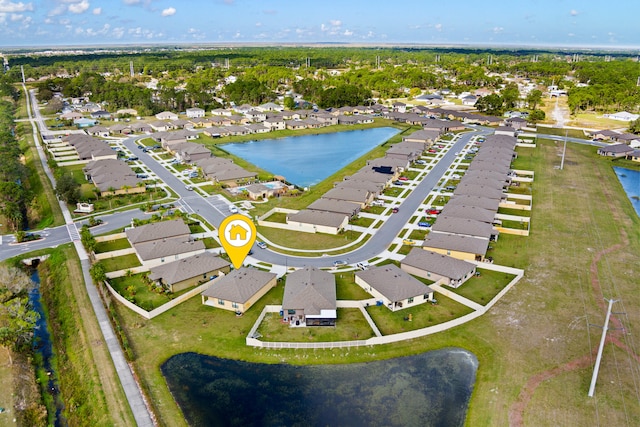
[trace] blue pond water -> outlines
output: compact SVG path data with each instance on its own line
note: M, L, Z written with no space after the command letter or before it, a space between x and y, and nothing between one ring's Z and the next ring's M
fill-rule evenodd
M622 186L633 206L638 216L640 216L640 171L632 170L618 167L614 167L614 170Z
M473 354L461 349L451 348L389 360L343 365L296 366L281 364L257 364L190 353L179 354L167 360L161 368L172 394L190 426L439 426L454 427L463 425L476 376L477 360Z
M365 154L400 131L390 127L368 129L325 134L299 136L242 143L227 144L221 147L227 151L250 162L255 165L276 175L284 176L287 181L301 187L307 187L318 183L324 179Z

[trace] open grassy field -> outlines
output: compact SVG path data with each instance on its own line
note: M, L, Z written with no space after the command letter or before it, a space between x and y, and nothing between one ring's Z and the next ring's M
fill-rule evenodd
M334 350L262 350L245 347L244 338L265 303L280 303L282 296L281 283L242 317L205 306L196 298L149 322L118 306L136 355L135 365L165 425L185 425L158 368L171 355L187 351L268 363L346 363L393 357L452 346L463 347L475 353L480 362L477 380L467 420L467 425L519 425L520 420L526 425L632 425L640 423L640 409L637 391L638 375L635 343L639 339L636 327L640 314L634 309L640 302L636 287L634 266L640 265L640 222L613 174L611 161L595 156L595 148L569 144L564 171L554 169L560 162L561 143L539 140L537 149L520 150L520 156L537 173L533 190L532 232L530 237L501 236L493 251L497 263L526 269L525 276L487 315L455 329L418 340L364 349ZM616 317L629 333L611 332L620 344L607 344L595 398L587 398L593 355L600 333L600 329L587 327L589 323L602 324L604 318L603 301L604 297L620 299L613 311L627 313ZM396 327L402 329L407 322L403 316ZM345 287L345 296L356 292ZM413 323L428 316L413 317Z

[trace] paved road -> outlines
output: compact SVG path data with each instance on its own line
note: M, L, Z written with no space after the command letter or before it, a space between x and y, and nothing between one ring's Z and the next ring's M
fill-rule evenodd
M146 405L141 391L125 358L124 354L94 283L90 275L90 264L87 253L80 242L76 224L72 221L70 213L64 203L59 203L66 222L64 226L54 228L43 232L46 236L44 240L23 245L7 246L3 244L0 256L4 257L9 251L5 249L18 247L22 250L34 250L35 246L44 244L48 247L58 246L66 234L66 242L73 241L80 259L86 288L96 317L127 399L132 411L136 424L143 427L153 427L154 423L151 414ZM54 186L55 182L53 175L48 165L36 131L34 128L34 140L45 171ZM41 131L47 129L39 113L33 92L31 92L31 104ZM29 118L32 119L32 115L29 96L26 99ZM111 222L115 223L123 218L115 216ZM23 83L23 89L26 94L26 87ZM128 220L129 222L132 214L129 213Z

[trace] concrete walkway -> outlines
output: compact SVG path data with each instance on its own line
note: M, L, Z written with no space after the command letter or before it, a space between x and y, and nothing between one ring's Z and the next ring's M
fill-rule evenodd
M113 329L107 313L90 274L90 263L88 255L80 240L80 235L69 211L63 201L59 201L68 232L80 259L86 289L99 325L119 378L135 419L137 425L143 427L151 427L156 425L145 402L141 391L127 362L122 349ZM49 178L53 187L55 188L55 182L53 174L48 165L38 135L37 126L33 126L34 141L46 174ZM36 114L36 120L33 120L30 95L23 83L23 87L27 101L27 110L31 121L43 125L35 104L33 110Z

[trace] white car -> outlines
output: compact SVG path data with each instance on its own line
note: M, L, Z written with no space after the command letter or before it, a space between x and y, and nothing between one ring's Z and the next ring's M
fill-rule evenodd
M267 248L267 244L265 242L259 241L258 243L257 241L257 246L261 249L265 249Z
M230 205L229 208L229 212L233 214L238 213L238 208L234 205Z

